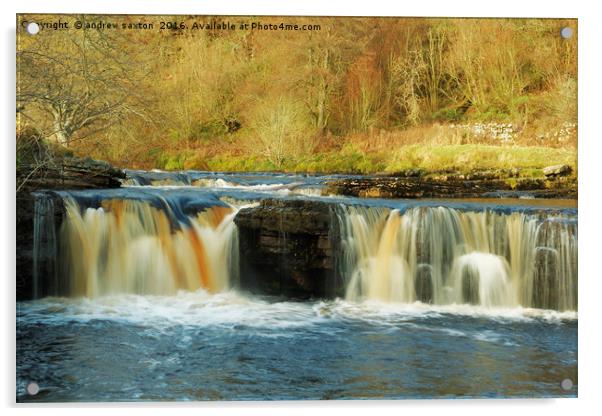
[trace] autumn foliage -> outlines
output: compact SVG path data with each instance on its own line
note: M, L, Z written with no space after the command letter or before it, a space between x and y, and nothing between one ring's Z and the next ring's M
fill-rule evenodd
M336 170L369 171L392 169L393 154L403 154L404 146L448 146L469 145L541 147L576 150L577 33L576 20L536 19L329 18L264 17L218 17L238 25L242 22L317 24L320 30L295 31L277 30L133 30L125 31L43 30L37 38L18 33L18 120L20 128L34 127L49 139L61 142L79 153L110 161L120 166L169 169L298 170ZM211 21L212 17L158 16L105 16L101 19L127 23L135 20L184 22L188 26L198 20ZM472 133L492 123L507 126L513 133L508 141ZM563 40L559 31L569 25L575 36ZM336 155L348 159L348 165L337 166ZM72 22L83 17L69 15L61 18ZM54 16L36 16L37 20L52 20ZM86 16L88 22L102 17ZM559 132L571 130L561 138Z

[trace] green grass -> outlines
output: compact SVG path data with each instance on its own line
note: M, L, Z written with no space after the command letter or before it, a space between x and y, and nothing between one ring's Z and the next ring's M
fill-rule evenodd
M445 170L450 169L465 172L477 169L499 169L518 168L524 170L521 175L529 173L533 176L539 176L543 167L556 164L566 164L570 166L576 171L577 153L576 149L526 146L510 146L506 147L477 144L455 145L434 146L416 145L404 146L393 154L385 169L392 172L410 168L419 168L429 171Z
M520 168L520 177L542 177L542 167L557 164L567 164L576 171L577 153L576 149L562 148L507 146L495 146L478 144L456 145L442 145L438 146L418 144L393 149L388 153L364 153L350 146L344 147L341 151L315 154L295 159L288 159L280 166L276 166L265 158L258 156L238 156L220 155L204 159L190 152L171 155L161 154L159 168L170 170L197 169L215 171L236 171L240 172L263 171L274 171L316 173L352 173L371 174L381 172L395 172L407 169L419 169L429 172L452 170L467 173L474 170Z
M224 171L226 172L231 171L240 172L263 171L277 171L278 169L271 162L266 159L254 156L245 157L224 155L222 156L217 156L206 160L206 164L207 170L214 171Z

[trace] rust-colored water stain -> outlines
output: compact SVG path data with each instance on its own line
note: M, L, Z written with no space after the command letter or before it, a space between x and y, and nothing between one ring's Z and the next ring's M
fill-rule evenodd
M194 229L189 229L188 234L195 253L198 266L200 274L200 279L202 287L206 289L210 292L214 292L213 281L207 261L206 252L202 242L199 238Z
M232 208L228 207L213 207L208 209L204 213L199 214L199 218L204 216L205 221L215 230L222 222L226 216L232 213Z

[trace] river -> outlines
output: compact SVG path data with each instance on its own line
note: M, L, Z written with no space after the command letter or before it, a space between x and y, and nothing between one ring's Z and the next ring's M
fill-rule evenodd
M67 216L59 230L51 224L56 203L41 194L36 201L34 299L17 303L17 401L45 401L283 400L290 399L389 399L479 397L577 397L577 210L575 201L522 199L438 200L386 200L324 195L326 176L255 174L174 173L130 171L121 189L58 192ZM336 270L345 284L339 296L301 300L244 291L244 270L239 270L238 231L234 220L240 210L251 209L265 199L316 201L331 205L337 228ZM36 395L27 394L27 386L34 381L41 389ZM560 382L569 379L573 385L563 389Z

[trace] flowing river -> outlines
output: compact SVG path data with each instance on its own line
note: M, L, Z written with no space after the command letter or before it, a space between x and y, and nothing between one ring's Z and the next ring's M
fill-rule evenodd
M39 193L35 207L33 300L17 302L17 401L107 401L449 398L458 397L575 397L577 393L577 210L575 201L519 199L445 200L396 200L352 198L325 194L325 181L334 177L264 174L173 173L130 171L122 189ZM338 231L334 258L343 286L340 296L296 300L281 296L253 294L244 289L236 215L268 199L327 202ZM41 387L38 395L28 395L26 386L33 381ZM61 209L65 218L57 228L53 220ZM573 386L562 388L561 383L568 378Z

